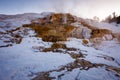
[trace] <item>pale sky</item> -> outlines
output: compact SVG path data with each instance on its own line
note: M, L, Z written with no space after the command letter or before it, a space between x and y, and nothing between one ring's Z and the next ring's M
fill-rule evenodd
M100 17L98 18L103 19L110 14L113 14L111 13L116 12L119 16L120 14L120 0L0 0L0 14L14 14L29 13L29 12L33 13L50 12L67 12L67 13L69 12L77 16L85 18L93 18L95 16Z

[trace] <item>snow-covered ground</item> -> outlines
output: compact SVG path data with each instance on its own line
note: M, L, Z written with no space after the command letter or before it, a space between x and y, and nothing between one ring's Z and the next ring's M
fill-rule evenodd
M106 52L105 56L106 55L113 57L115 60L115 61L119 66L120 68L120 42L119 42L115 39L111 41L103 41L99 47L98 45L98 49L104 52Z
M33 37L27 37L26 39L25 37L21 43L11 47L1 48L0 49L0 80L29 80L30 78L29 74L30 75L33 75L31 74L43 71L46 71L59 68L61 66L66 64L70 62L73 62L73 60L68 54L64 54L48 52L44 53L46 52L36 52L31 48L34 46L41 46L48 47L52 44L51 43L45 42L44 43L41 39Z
M51 70L58 69L62 66L72 62L75 60L68 54L66 54L54 52L40 52L34 51L33 46L42 46L47 48L51 46L52 43L48 42L44 42L40 39L42 38L30 37L26 37L25 39L24 37L21 43L22 44L18 44L11 47L1 48L0 49L0 80L29 80L35 76L35 73L47 71ZM119 53L120 45L113 41L107 42L106 42L102 45L107 45L98 49L100 49L101 50L96 50L96 49L92 47L88 47L83 45L81 40L80 39L70 38L69 41L66 42L67 47L73 47L81 50L82 52L83 53L88 55L84 58L84 59L93 63L97 63L106 64L106 65L120 67L120 65L118 64L120 61L120 57L119 59L120 54ZM81 75L81 79L87 80L90 80L88 79L84 79L85 77L85 75L95 80L99 80L99 78L97 77L95 77L95 75L97 76L102 73L104 74L101 79L105 78L104 77L107 79L114 80L110 78L110 75L108 76L108 72L103 68L91 68L90 70L86 71L81 71L78 79ZM68 72L68 74L66 73L62 80L68 79L70 80L74 80L74 77L69 77L72 76L77 76L77 73L79 73L79 69L75 69L71 72ZM104 55L112 57L116 60L115 61L107 60L103 58L104 56ZM50 74L52 75L54 73L55 75L55 72L54 72ZM113 77L117 80L115 77L115 76ZM112 75L113 76L111 72L110 74ZM97 56L102 56L100 57ZM105 77L106 75L107 77ZM118 79L120 79L119 77Z
M101 63L114 66L118 66L119 68L120 65L119 65L116 63L112 61L106 60L103 58L105 55L111 57L113 57L114 54L115 57L113 58L118 58L119 60L118 56L120 56L120 54L119 54L115 52L119 52L120 46L120 44L117 44L117 42L114 43L114 46L109 45L113 43L113 41L108 41L108 43L102 43L104 44L102 47L102 44L100 49L99 47L97 51L94 47L91 47L85 46L81 43L83 42L79 39L72 38L71 40L66 42L66 44L68 47L72 47L75 48L80 49L82 53L87 54L87 55L84 59L91 62L96 63ZM112 47L111 51L109 50L111 46L111 49ZM98 58L99 55L100 58ZM111 56L110 54L111 52Z
M120 80L120 76L116 76L115 74L120 75L120 42L119 42L115 39L108 41L103 41L97 46L96 47L92 46L92 42L91 44L90 41L88 45L84 45L82 41L82 39L71 38L67 39L69 40L62 43L66 44L67 48L74 48L77 50L75 51L71 51L71 53L72 55L72 52L78 54L80 50L80 52L86 56L78 58L83 61L83 62L83 63L79 64L87 67L85 69L77 66L80 66L78 65L72 68L72 70L67 70L69 67L69 65L75 64L75 60L77 60L77 59L70 57L72 56L66 52L65 54L62 48L63 52L53 52L51 51L47 52L43 52L39 50L35 49L39 47L50 48L53 43L51 42L45 42L41 40L43 39L33 36L36 34L31 30L27 33L30 33L26 36L22 37L22 42L21 40L20 44L15 44L11 46L5 47L1 47L0 50L0 80L29 80L39 75L39 73L43 72L47 72L51 71L49 74L50 77L54 77L51 79L56 80L104 80ZM31 18L46 16L50 13L43 13L40 15L36 15L35 13L34 16L35 17L30 17L32 14L24 14L24 17L19 17L11 19L5 19L1 21L0 22L0 32L4 32L11 29L19 27L23 24L26 24L30 22ZM100 28L110 29L111 30L115 33L120 33L120 25L104 23L102 22L100 23L89 23ZM6 38L12 37L12 36L8 34L1 34L0 37L0 45L5 45L5 42L2 40L4 40L2 36L7 35ZM106 66L107 67L113 67L119 70L117 72L112 69L112 71L107 70ZM7 22L11 24L10 25L9 28L6 28ZM62 69L60 68L65 67L65 69ZM84 63L85 61L89 61L86 63ZM4 25L4 21L6 22Z
M1 16L0 14L0 31L8 30L15 29L18 27L20 27L24 24L29 24L32 22L30 21L38 18L42 18L46 16L51 14L51 12L44 12L40 14L34 13L28 13L13 15L3 15L5 16L4 18L2 14ZM4 26L4 30L3 28ZM4 19L1 19L2 18Z

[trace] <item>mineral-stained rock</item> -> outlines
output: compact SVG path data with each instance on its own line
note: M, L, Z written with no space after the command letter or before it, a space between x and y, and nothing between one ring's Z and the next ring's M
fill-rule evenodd
M91 37L91 30L86 27L77 27L71 32L70 36L71 34L71 38L72 37L78 38L87 39Z
M51 80L51 78L50 78L48 73L42 72L38 75L40 76L38 76L31 80Z
M65 24L63 23L69 24L75 22L75 19L74 18L71 14L67 13L68 14L64 13L66 14L60 13L55 13L57 14L52 14L51 17L51 21L55 23L59 23L62 24L60 23Z
M106 29L93 29L92 32L92 36L91 37L93 38L98 37L102 37L107 34L111 34L112 32Z
M117 76L119 76L120 78L120 68L109 66L108 65L107 70L114 72L116 75Z
M80 27L79 29L78 27L74 29L69 35L70 37L81 38L82 38L82 34L81 36L82 31Z

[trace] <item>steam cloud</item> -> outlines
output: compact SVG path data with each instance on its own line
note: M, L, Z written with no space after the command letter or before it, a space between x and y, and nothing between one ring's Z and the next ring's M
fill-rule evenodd
M55 12L64 12L62 13L67 12L65 13L73 12L71 11L75 9L73 8L77 7L75 6L76 2L77 1L79 0L58 0L60 1L56 0L49 0L52 2L50 2L52 7Z
M97 16L102 19L109 15L110 14L114 12L118 12L118 8L120 5L119 0L49 0L51 6L53 10L53 11L58 12L67 13L71 13L77 16L83 17L94 18L92 17Z

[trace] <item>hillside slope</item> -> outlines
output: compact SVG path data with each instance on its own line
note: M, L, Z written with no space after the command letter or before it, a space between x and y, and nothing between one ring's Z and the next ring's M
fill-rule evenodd
M43 13L39 14L27 13L25 14L16 15L8 16L4 15L0 15L0 80L55 80L81 80L79 79L86 80L120 80L120 45L119 38L115 36L115 34L119 34L120 25L106 23L93 21L93 20L78 18L70 14L54 13ZM67 15L66 19L65 15ZM65 38L64 40L62 39Z

